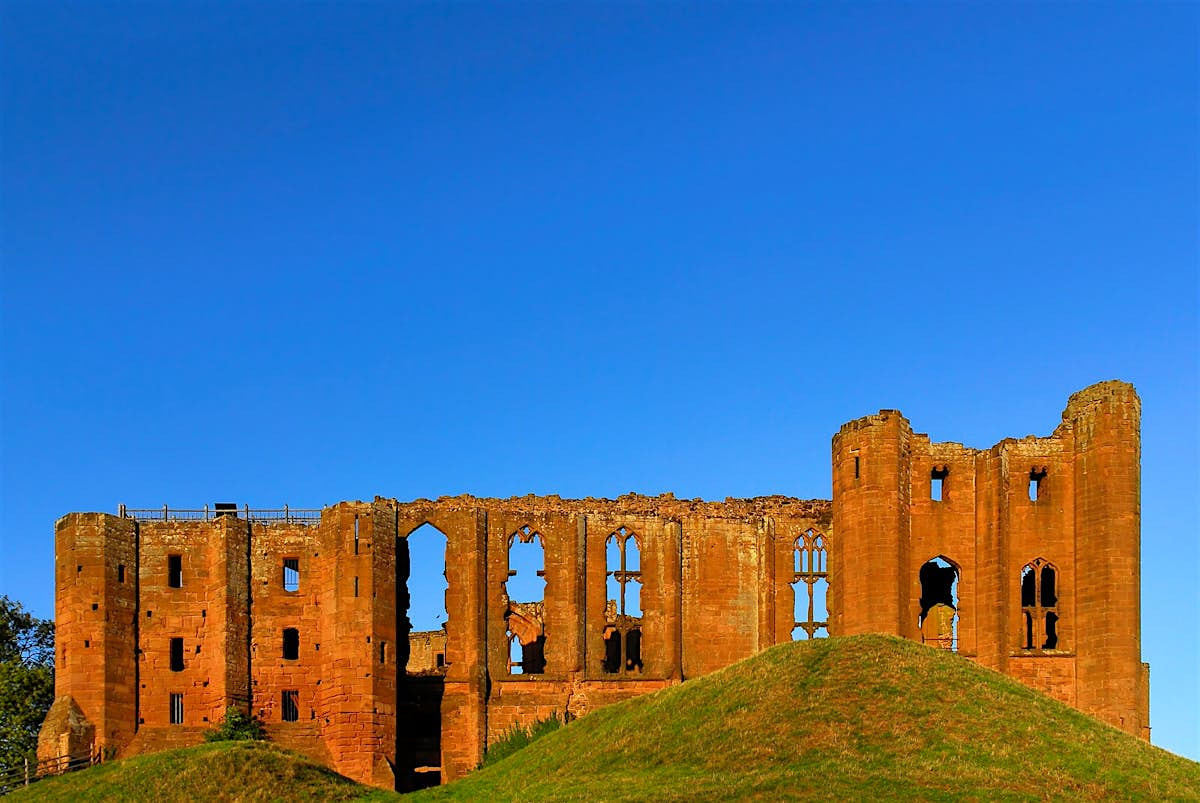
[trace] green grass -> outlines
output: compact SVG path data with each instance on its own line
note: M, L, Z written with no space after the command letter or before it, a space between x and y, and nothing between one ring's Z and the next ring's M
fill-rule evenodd
M370 799L397 799L397 795L379 792L306 760L301 756L265 742L245 741L224 741L130 758L40 781L7 797L11 801L67 800L76 801L254 801L340 801Z
M413 800L726 800L730 799L911 800L1200 800L1200 765L1165 752L960 657L888 636L863 636L783 645L720 671L675 687L601 709L547 734L456 783L416 794ZM396 799L394 795L367 789L284 750L261 743L225 742L127 759L36 784L11 800L303 800Z
M893 637L864 636L782 645L703 678L594 712L542 738L517 753L454 784L420 793L419 799L554 800L719 800L723 799L950 800L1200 800L1200 765L1149 745L965 659Z

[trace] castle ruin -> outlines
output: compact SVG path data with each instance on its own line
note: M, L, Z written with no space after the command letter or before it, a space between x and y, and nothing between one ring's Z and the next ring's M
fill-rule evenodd
M437 500L344 502L312 512L217 509L70 513L56 522L56 700L39 739L40 757L96 750L123 756L194 744L234 705L261 717L272 740L364 783L401 791L455 779L477 767L488 744L513 728L559 713L572 716L693 678L792 639L872 632L895 634L956 652L1148 740L1148 670L1140 646L1140 401L1131 385L1111 380L1075 393L1051 436L1008 439L984 450L931 441L894 410L846 423L833 438L833 501L769 497L712 502L634 495L605 499L443 497ZM429 525L445 535L446 625L440 632L409 632L409 535ZM513 570L514 549L540 553L541 570Z

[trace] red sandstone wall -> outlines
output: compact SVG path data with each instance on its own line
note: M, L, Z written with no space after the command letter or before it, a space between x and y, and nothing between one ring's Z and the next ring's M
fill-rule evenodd
M105 744L137 752L192 742L232 704L251 704L276 740L359 780L387 787L412 783L413 734L428 713L430 682L407 679L407 536L427 521L447 535L447 662L441 699L441 777L453 780L478 765L488 740L557 712L575 714L706 673L790 638L794 617L794 540L809 528L824 534L829 549L830 633L889 632L917 639L921 564L942 555L958 568L959 651L1128 730L1148 737L1148 670L1140 661L1138 606L1138 401L1128 384L1105 383L1073 396L1060 427L1050 437L1007 440L986 451L930 441L893 410L849 423L833 439L833 503L773 497L719 503L633 496L613 500L540 498L344 502L324 510L319 525L248 523L244 520L140 522L99 514L70 514L56 524L58 695L72 695ZM545 549L547 665L544 675L509 676L504 621L509 536L525 525L539 532ZM604 674L605 541L620 526L637 533L640 546L643 670L619 675ZM1025 650L1020 602L1020 568L1037 557L1058 567L1059 647L1054 650ZM167 555L184 555L184 587L166 586ZM283 558L300 560L300 588L292 593L282 587ZM185 638L185 669L174 673L168 666L170 637ZM282 631L288 626L300 631L300 657L282 658ZM299 722L282 722L282 692L299 691ZM171 692L185 694L185 724L167 724ZM929 499L932 467L949 469L941 502ZM1027 498L1030 467L1048 472L1036 503ZM116 581L118 565L126 565L126 583Z

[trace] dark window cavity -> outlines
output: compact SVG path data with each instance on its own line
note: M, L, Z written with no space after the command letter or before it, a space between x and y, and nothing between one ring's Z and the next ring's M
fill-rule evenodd
M170 638L170 670L176 672L184 670L184 649L183 638L179 637Z
M813 528L808 528L793 541L794 574L791 584L794 598L794 625L792 631L793 640L817 638L828 636L828 614L827 605L828 583L826 542L824 536Z
M854 477L856 480L860 479L861 473L860 457L856 455L854 458Z
M125 583L125 564L118 564L118 583Z
M283 587L286 592L293 592L298 591L300 579L299 562L299 558L285 558L283 561Z
M299 656L299 638L298 629L294 628L284 628L282 638L282 657L286 660L297 660Z
M282 693L282 720L285 722L293 722L298 721L299 717L298 694L298 690L284 690Z
M1028 651L1060 649L1057 629L1060 618L1057 608L1057 568L1042 558L1037 558L1024 566L1021 575L1021 604L1026 627L1022 649Z
M182 555L168 555L168 586L172 588L181 588L183 584L182 579Z

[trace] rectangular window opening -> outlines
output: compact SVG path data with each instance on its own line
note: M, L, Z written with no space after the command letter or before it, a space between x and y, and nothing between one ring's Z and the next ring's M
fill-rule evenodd
M379 663L382 665L386 664L387 654L387 644L385 641L381 641L379 645Z
M125 583L125 564L118 564L118 583Z
M170 693L170 724L177 725L183 724L184 720L183 693Z
M1028 494L1030 502L1037 502L1042 490L1041 486L1047 475L1047 470L1043 468L1039 470L1035 468L1031 470L1029 477Z
M297 660L299 656L299 640L298 629L294 628L284 628L282 638L282 657L286 660Z
M943 466L939 467L935 467L931 470L930 481L930 497L932 501L939 502L943 501L943 496L944 484L949 472L948 467Z
M353 583L353 593L354 597L359 597L359 577L355 575Z
M854 476L856 480L860 478L860 460L859 456L854 456Z
M282 693L282 720L286 722L293 722L298 721L299 717L298 694L298 690L284 690Z
M299 562L299 558L285 558L283 561L283 587L286 592L293 592L298 591L300 579Z
M357 513L354 518L354 527L353 531L354 539L354 543L353 547L355 556L359 554L359 518Z
M184 671L184 646L182 637L174 637L170 639L170 670L174 672Z
M172 588L182 588L182 555L168 555L168 586Z

